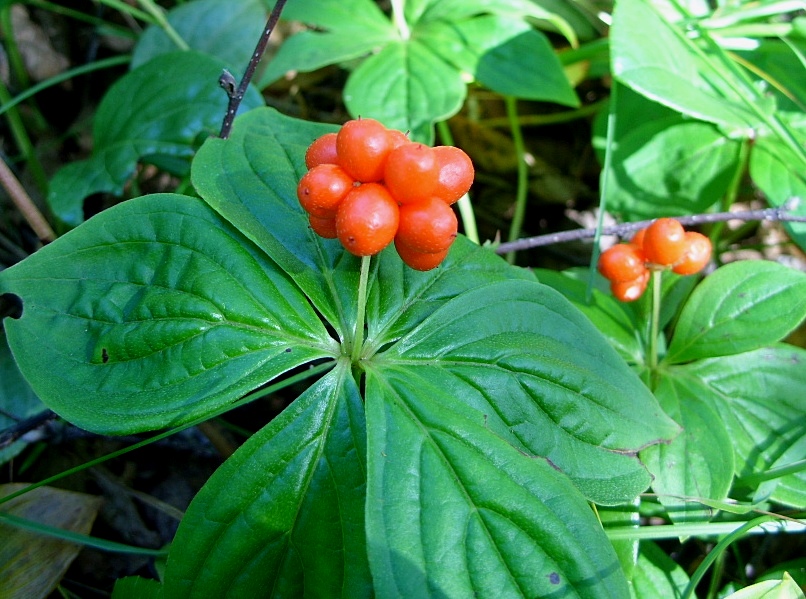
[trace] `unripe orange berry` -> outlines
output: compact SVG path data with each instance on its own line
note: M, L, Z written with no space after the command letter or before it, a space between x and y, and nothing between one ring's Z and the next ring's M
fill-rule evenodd
M337 135L334 131L323 135L316 139L308 148L305 155L305 163L307 168L310 169L320 164L337 164L338 159L337 155L336 144Z
M690 275L699 272L707 265L711 258L712 246L710 239L701 233L690 231L685 233L685 241L686 245L683 256L674 266L672 270L676 273L682 275Z
M336 227L337 235L343 246L351 253L358 256L370 256L379 252L392 242L397 231L399 220L399 209L397 204L383 185L376 183L368 183L353 188L343 200L339 206L336 217Z
M611 292L616 299L623 302L630 302L638 300L646 289L650 277L650 273L647 269L641 276L634 280L630 281L612 281L610 285Z
M474 179L474 167L468 155L460 149L452 146L436 146L434 150L439 167L438 181L433 194L449 204L456 203L470 188Z
M339 163L350 176L363 183L380 181L384 175L384 166L388 155L392 147L392 139L385 126L376 120L367 118L361 118L346 122L338 132L336 142Z
M426 199L430 197L437 184L439 173L439 167L434 149L421 143L409 142L397 147L389 153L384 170L384 183L396 201L402 204Z
M395 240L395 247L398 254L404 263L414 270L423 271L431 270L441 264L449 252L449 248L440 252L430 253L419 252Z
M455 239L458 231L458 221L455 214L449 205L438 198L432 197L421 201L404 204L400 207L400 220L398 229L395 239L396 243L405 245L418 252L427 253L434 253L443 251L448 249Z
M630 243L622 243L611 246L599 256L598 269L603 276L612 282L627 282L636 280L647 272L644 255L640 248Z
M301 178L297 188L297 196L302 206L308 213L321 218L335 217L337 206L354 186L354 180L338 165L325 163L315 166Z
M670 218L659 218L646 228L642 247L647 261L660 266L669 266L678 262L682 257L686 247L685 236L685 230L677 220Z

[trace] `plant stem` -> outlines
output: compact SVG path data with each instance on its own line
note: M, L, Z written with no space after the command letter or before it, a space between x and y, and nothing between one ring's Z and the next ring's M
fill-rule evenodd
M662 271L652 271L651 276L652 294L651 319L648 343L649 351L649 365L650 373L654 373L658 363L658 344L659 328L662 282Z
M351 362L356 363L359 359L364 339L364 330L367 295L368 279L371 256L363 256L361 260L360 275L357 302L357 313L351 353Z
M463 229L465 236L476 244L480 243L474 210L468 194L465 194L457 203L462 222ZM445 145L454 145L454 141L449 127L446 121L438 121L437 127L440 137Z
M525 159L525 147L521 128L518 120L517 107L517 100L511 96L505 96L505 102L508 119L509 118L515 153L517 157L517 183L515 208L509 232L508 241L516 241L522 229L525 216L528 187L528 171ZM511 264L515 262L515 251L506 254L506 259Z
M271 12L265 27L259 39L254 52L248 64L242 79L236 89L234 85L234 79L230 73L225 70L219 82L226 89L230 99L220 132L219 137L223 139L228 139L238 109L245 95L249 84L264 53L271 35L279 19L287 0L277 0Z
M19 211L24 217L42 243L46 244L55 240L56 236L52 228L4 161L0 161L0 184L6 191Z
M166 17L163 9L155 4L154 0L139 0L139 2L148 13L153 17L157 24L175 44L181 50L190 50L189 46L169 22Z
M400 35L402 40L409 40L411 32L405 17L404 4L404 0L391 0L392 12L392 17L396 27Z
M738 156L737 165L728 188L721 202L721 210L727 212L735 202L747 167L752 141L748 138L741 143ZM714 247L717 247L718 240L721 239L722 233L725 227L725 221L720 221L714 224L709 236Z

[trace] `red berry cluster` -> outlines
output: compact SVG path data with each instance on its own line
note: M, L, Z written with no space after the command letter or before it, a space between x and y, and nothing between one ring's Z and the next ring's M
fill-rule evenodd
M671 267L673 272L683 275L695 274L704 268L710 259L712 248L710 240L700 233L691 231L687 232L677 220L670 218L661 218L636 233L629 242L615 245L604 251L599 257L598 269L601 274L610 281L611 291L616 298L625 302L634 301L640 298L647 286L650 276L650 270L663 270Z
M458 222L451 206L468 191L473 181L474 169L469 157L460 149L449 146L430 147L410 140L404 133L387 128L376 120L365 118L347 121L337 133L328 133L315 140L307 150L305 160L308 170L299 183L296 196L308 214L312 229L323 238L337 238L348 251L357 256L370 256L379 252L393 241L402 260L413 269L424 271L437 267L446 256L458 230Z

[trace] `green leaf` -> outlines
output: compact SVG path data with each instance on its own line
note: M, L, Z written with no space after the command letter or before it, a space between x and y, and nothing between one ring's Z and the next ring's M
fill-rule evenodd
M712 124L687 120L677 115L632 126L629 132L619 139L613 151L607 199L609 208L633 220L705 212L725 195L737 167L741 142L730 140ZM632 117L620 112L625 119Z
M652 446L641 452L640 456L653 476L652 488L674 522L687 522L710 518L712 510L703 508L702 504L687 502L683 498L703 498L720 500L726 498L733 479L734 461L731 436L715 410L709 389L697 380L685 377L682 372L676 370L664 374L654 392L665 412L681 426L683 432L668 444Z
M58 171L51 181L48 201L55 215L68 226L75 226L83 221L83 201L88 195L103 192L121 195L126 183L135 172L138 161L160 156L180 158L186 173L191 158L199 144L198 140L217 132L226 110L228 99L217 83L225 64L216 58L190 51L164 54L119 79L104 97L95 115L93 125L94 149L89 159L72 163ZM263 104L262 97L251 87L242 104L243 111Z
M797 164L798 159L789 148L768 138L763 138L756 143L750 155L749 169L752 180L765 195L768 201L774 206L785 206L795 198L800 198L799 202L790 208L792 214L806 218L806 175L798 169L793 169L792 165ZM806 223L782 223L787 231L802 250L806 251Z
M641 541L640 549L636 571L632 581L635 599L657 599L661 597L680 597L689 583L689 578L684 570L664 551L651 541Z
M347 361L340 361L337 367L302 395L278 417L250 438L213 476L194 499L180 525L169 556L165 576L165 596L174 598L203 596L280 597L336 597L355 598L372 596L364 533L366 430L363 407Z
M344 89L344 102L352 115L376 118L389 127L410 132L411 138L432 145L434 137L433 123L453 116L460 109L466 94L466 84L462 79L461 74L415 37L408 40L390 43L379 52L366 60L350 75Z
M338 356L338 349L297 287L255 247L198 199L166 194L133 199L100 214L12 268L0 272L0 293L14 293L23 299L23 317L4 321L9 343L25 377L46 405L78 426L98 432L123 433L174 426L210 412L292 368L316 358Z
M688 372L697 377L715 393L719 400L715 405L730 434L731 444L735 452L736 476L743 477L765 472L774 467L787 465L806 458L806 405L803 400L806 394L806 350L783 344L742 354L697 362L685 367ZM802 471L776 479L771 495L772 500L789 505L801 507L806 504L806 472Z
M381 597L476 597L525 596L628 597L627 585L612 548L580 492L546 460L522 454L485 426L480 414L461 410L459 398L426 392L410 377L391 382L386 371L367 370L368 473L367 478L367 540L376 594Z
M756 127L759 123L759 117L748 109L744 99L726 83L733 76L723 68L714 66L714 60L704 55L695 41L687 37L681 25L671 22L675 15L662 13L653 3L646 0L620 0L615 6L610 35L613 73L621 82L649 98L695 118L734 128Z
M784 573L782 580L769 580L756 583L729 595L724 599L804 599L804 594L801 588L788 573Z
M630 500L649 485L649 476L635 457L636 450L676 435L678 427L664 415L654 398L593 326L556 292L535 282L512 280L490 284L465 292L442 306L386 350L372 357L372 367L391 389L418 389L417 393L442 402L451 397L457 398L460 413L472 413L496 434L529 455L545 457L568 476L592 500L606 505Z
M638 322L624 310L623 305L612 297L594 289L589 302L587 298L587 282L559 272L538 268L535 273L541 283L551 286L574 304L598 329L626 361L638 364L644 361L644 350L639 334Z
M136 576L129 576L116 580L112 594L111 599L159 599L162 595L162 586L159 581L151 579L147 579Z
M219 0L195 0L175 7L167 13L167 21L191 49L217 58L235 72L241 73L249 61L263 30L268 15L263 0L242 0L238 2L223 3ZM178 50L176 45L159 25L150 25L140 37L133 53L131 67L137 68L157 56Z
M428 23L417 31L418 38L442 59L473 76L478 82L499 93L526 99L550 101L570 106L579 106L579 101L565 74L556 54L544 35L519 18L490 15L486 15L458 22L438 21L434 23Z
M723 266L709 276L696 288L683 308L666 357L664 361L668 363L681 363L703 358L735 354L759 348L779 341L798 326L806 315L806 275L776 263L765 261L742 261Z
M44 411L46 408L42 403L21 374L8 345L5 333L0 327L0 431L4 430L22 420ZM28 445L24 439L18 439L9 445L0 449L0 464L4 464L19 454Z
M369 0L295 0L286 5L283 10L283 18L287 20L296 20L323 29L344 32L351 32L355 35L366 35L373 36L381 32L387 32L392 30L391 23L381 10L376 2Z

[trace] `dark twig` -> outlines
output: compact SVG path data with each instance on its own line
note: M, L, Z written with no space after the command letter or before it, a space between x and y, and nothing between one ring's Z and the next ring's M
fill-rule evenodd
M9 446L15 441L26 434L45 425L58 416L50 410L46 410L22 421L0 432L0 450Z
M682 224L687 226L734 220L750 221L759 220L786 222L806 222L806 217L788 214L794 207L794 203L790 201L781 207L755 210L701 214L688 216L674 217ZM495 248L496 253L501 254L543 246L580 240L595 237L596 228L588 228L549 234L520 239L515 241L502 243ZM625 237L651 224L654 219L627 223L602 228L602 235L617 235Z
M287 0L277 0L259 40L242 79L236 89L234 85L235 80L231 73L225 70L218 82L226 90L229 97L229 104L222 125L219 137L223 139L228 138L239 107L245 95L252 78L268 44L269 40Z
M56 237L55 233L49 224L13 173L3 160L0 160L0 184L4 188L15 205L43 244L51 243Z

